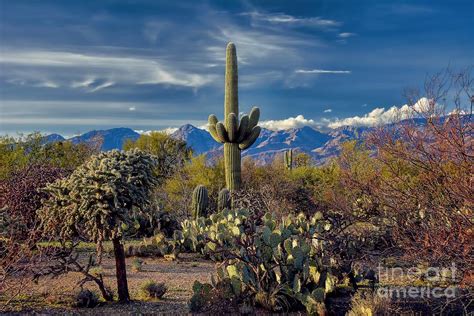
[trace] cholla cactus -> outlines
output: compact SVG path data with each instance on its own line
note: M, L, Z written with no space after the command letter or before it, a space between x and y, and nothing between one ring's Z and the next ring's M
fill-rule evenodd
M201 216L206 216L207 209L209 204L208 191L206 187L202 185L198 185L194 190L193 192L192 201L192 214L194 219L196 219Z
M221 211L225 209L231 209L232 205L231 195L229 191L225 188L224 188L219 192L218 197L218 211Z
M225 166L226 186L230 191L239 190L241 186L241 151L250 147L256 140L260 134L261 128L257 126L260 114L260 110L256 107L252 108L250 115L243 115L239 121L238 117L239 113L238 102L238 75L236 49L234 43L228 43L226 51L225 93L224 116L224 122L219 122L216 116L211 114L208 120L210 133L216 141L224 144L224 154Z
M289 170L291 171L293 166L293 151L294 150L290 149L284 152L284 159L285 167Z
M49 195L49 199L45 200L42 207L38 212L42 227L45 234L58 237L62 240L87 239L97 242L99 255L104 240L112 240L116 262L117 286L120 301L125 302L129 300L129 296L126 276L125 255L123 247L120 241L124 230L133 220L134 212L145 210L149 202L149 195L153 186L157 181L153 174L156 163L155 157L143 152L136 150L125 152L115 150L113 151L105 152L93 157L74 171L68 178L59 180L47 186L45 190Z

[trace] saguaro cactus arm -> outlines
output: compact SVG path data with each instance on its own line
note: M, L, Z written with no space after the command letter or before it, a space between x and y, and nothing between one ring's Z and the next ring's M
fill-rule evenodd
M248 148L253 145L254 141L255 142L259 135L261 131L261 130L260 126L255 126L250 133L250 135L243 140L239 145L240 150L244 150Z

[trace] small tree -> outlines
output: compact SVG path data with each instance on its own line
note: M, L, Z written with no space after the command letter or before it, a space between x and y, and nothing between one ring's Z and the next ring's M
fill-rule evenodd
M116 265L117 289L120 302L129 302L129 294L126 273L125 254L121 240L123 232L133 219L135 213L145 211L149 200L149 193L157 180L153 173L156 162L155 157L149 154L136 150L125 152L114 150L94 156L87 162L75 170L68 178L60 180L47 186L46 191L51 196L45 202L39 214L45 234L56 236L64 240L88 239L97 243L98 257L101 257L102 241L112 240Z
M159 162L156 171L161 177L168 178L172 176L177 169L182 168L185 163L192 157L192 149L186 145L186 142L179 139L176 139L162 132L155 131L148 134L143 134L135 141L127 140L124 145L124 150L138 149L156 156Z

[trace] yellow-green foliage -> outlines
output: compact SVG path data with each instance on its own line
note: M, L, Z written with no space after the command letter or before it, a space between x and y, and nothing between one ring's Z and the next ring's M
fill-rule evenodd
M138 149L156 156L159 163L157 165L157 171L160 177L169 177L178 169L182 167L185 162L191 158L192 154L192 150L188 147L184 141L173 138L162 132L152 132L149 134L142 134L136 141L128 140L124 143L124 150Z
M66 169L73 169L80 165L92 155L97 150L85 144L76 144L66 141L56 142L47 144L43 144L43 136L39 133L33 133L24 136L22 135L16 138L5 136L0 136L0 180L8 177L13 172L24 168L25 166L33 164L46 164L53 167L58 167Z
M352 297L351 304L351 308L347 314L349 316L365 316L388 315L393 315L397 314L395 310L392 309L391 305L391 300L380 296L375 293L366 293L358 292Z
M165 209L172 212L176 212L179 216L184 217L191 213L191 205L192 193L195 187L199 185L203 185L208 189L208 193L210 200L210 209L216 209L216 198L220 189L225 186L224 169L223 160L219 160L214 164L207 164L205 156L201 155L193 158L184 164L183 168L176 172L172 178L166 180L162 188L162 198Z

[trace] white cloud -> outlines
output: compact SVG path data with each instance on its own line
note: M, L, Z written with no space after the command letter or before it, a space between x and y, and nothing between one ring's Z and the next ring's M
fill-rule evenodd
M376 108L370 112L362 116L356 116L333 121L328 124L328 128L337 128L343 126L366 126L370 127L397 122L398 121L412 117L417 113L426 112L429 108L430 104L428 98L420 98L412 107L406 104L400 107L393 106L386 110L383 108Z
M309 74L351 74L351 71L347 70L331 70L315 69L307 70L303 69L299 69L294 71L296 72L294 73Z
M352 37L357 35L355 33L347 32L342 32L341 34L340 32L338 36L341 38L347 38Z
M74 88L83 88L88 87L94 83L95 81L95 79L93 78L87 78L81 81L74 81L71 83L71 87Z
M285 130L293 128L298 128L308 126L315 128L320 128L321 124L317 122L312 119L306 119L303 115L299 115L295 117L290 117L286 119L280 120L269 120L260 122L259 125L264 128L271 130Z
M326 109L322 112L327 113L331 113L332 111L332 109Z
M41 87L48 88L57 88L61 86L57 83L53 81L45 79L40 78L36 79L29 79L31 78L25 79L14 78L12 79L8 79L5 81L11 84L23 86Z
M135 106L131 106L130 108L129 106L129 111L135 111L136 109L136 107Z
M109 81L98 85L98 86L95 87L91 90L88 92L95 92L106 88L109 87L113 86L116 83L114 82Z
M58 84L52 81L46 80L47 81L43 81L36 84L33 86L39 87L54 88L58 88L59 86Z
M299 25L309 26L330 27L335 27L341 25L341 23L337 21L329 19L325 19L320 17L296 17L291 15L280 13L266 13L255 11L251 12L247 12L240 14L250 16L253 20L257 21L261 21L268 22L274 24Z
M215 76L204 74L200 74L175 67L168 62L164 60L117 56L105 56L53 51L23 51L5 50L0 56L0 63L8 66L13 65L17 67L27 67L31 70L28 75L33 78L26 78L26 84L30 81L43 81L42 74L46 70L50 76L68 80L67 85L73 88L85 88L90 92L95 92L118 83L127 84L161 84L182 86L196 88L206 85L214 80ZM9 68L3 67L8 72Z

